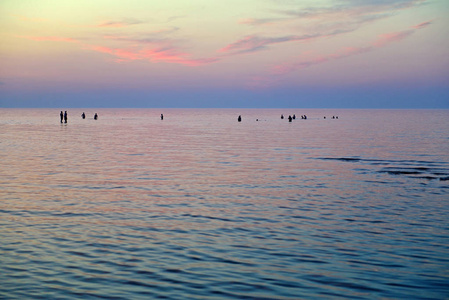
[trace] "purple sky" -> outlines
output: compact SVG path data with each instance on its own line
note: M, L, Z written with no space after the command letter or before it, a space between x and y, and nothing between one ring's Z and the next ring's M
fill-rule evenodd
M449 0L231 0L227 1L191 0L156 1L132 0L126 2L101 0L95 1L3 0L0 5L0 107L242 107L269 108L282 107L315 108L449 108Z

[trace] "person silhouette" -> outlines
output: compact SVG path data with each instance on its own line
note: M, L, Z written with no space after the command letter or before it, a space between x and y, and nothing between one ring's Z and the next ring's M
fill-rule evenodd
M95 113L94 118L96 121L98 118L98 117L97 113Z
M160 117L162 121L164 118L163 114L162 113Z
M284 117L282 113L281 115L281 119L284 119Z
M289 122L292 122L292 116L290 114L288 118Z
M241 122L242 118L241 120L241 115L239 115L238 120L238 122Z
M65 111L64 114L64 123L67 123L67 111Z
M82 116L82 119L85 119L85 113L83 112L81 116Z
M64 123L63 122L64 115L62 110L60 113L60 123Z

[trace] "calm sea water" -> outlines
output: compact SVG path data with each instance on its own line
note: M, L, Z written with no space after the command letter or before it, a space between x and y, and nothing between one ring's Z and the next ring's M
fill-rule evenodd
M68 124L59 124L59 109L0 109L0 299L316 299L320 298L365 299L449 299L449 110L283 110L111 109L85 110L87 118L83 121L80 109L68 109ZM279 118L296 113L297 119L290 123ZM94 113L99 113L99 120L93 120ZM238 115L242 115L242 123L237 122Z

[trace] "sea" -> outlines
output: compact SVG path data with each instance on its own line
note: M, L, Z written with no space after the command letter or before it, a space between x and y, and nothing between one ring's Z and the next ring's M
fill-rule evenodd
M259 109L2 109L0 113L0 299L449 299L449 110ZM68 123L60 123L60 110L67 111Z

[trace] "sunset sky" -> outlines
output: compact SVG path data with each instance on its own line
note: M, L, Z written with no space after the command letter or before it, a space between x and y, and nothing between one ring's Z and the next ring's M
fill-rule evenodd
M59 0L0 0L0 107L245 107L364 108L449 108L449 0L198 0Z

